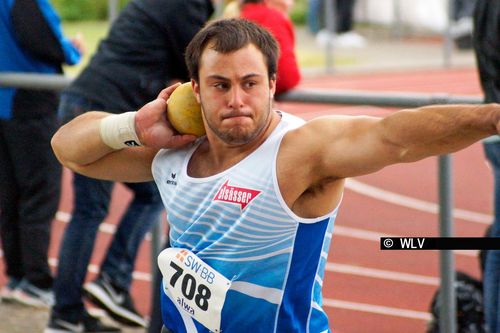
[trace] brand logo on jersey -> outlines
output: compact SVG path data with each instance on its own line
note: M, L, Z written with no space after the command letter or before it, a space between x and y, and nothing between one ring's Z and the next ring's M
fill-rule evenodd
M239 204L242 210L256 197L261 193L261 191L244 188L228 185L229 180L227 180L221 187L215 196L213 200L216 201L221 201L235 204Z
M124 144L130 147L139 147L140 145L134 140L127 140L129 141L125 141Z
M169 185L173 185L175 186L177 185L177 181L175 180L176 176L176 173L171 173L170 177L169 178L171 179L167 179L166 183Z

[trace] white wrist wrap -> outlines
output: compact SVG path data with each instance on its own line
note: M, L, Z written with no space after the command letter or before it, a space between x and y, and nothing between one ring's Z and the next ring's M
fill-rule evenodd
M127 112L121 114L111 115L102 119L100 123L100 134L104 143L110 147L117 150L128 147L138 146L142 145L137 136L135 129L135 118L136 112Z

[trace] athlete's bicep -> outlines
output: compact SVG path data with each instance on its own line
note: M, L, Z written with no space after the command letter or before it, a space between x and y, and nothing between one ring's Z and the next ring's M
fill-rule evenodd
M332 116L315 119L304 125L302 137L306 139L301 143L308 146L302 148L307 151L308 157L312 164L311 170L318 179L346 178L371 173L397 161L398 147L388 143L380 132L380 118L361 116L357 117L347 116Z

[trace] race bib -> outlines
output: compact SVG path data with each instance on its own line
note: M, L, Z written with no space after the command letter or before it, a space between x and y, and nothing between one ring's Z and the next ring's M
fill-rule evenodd
M204 262L193 253L187 249L169 248L162 251L158 258L158 264L163 277L163 287L177 304L180 310L185 312L202 324L208 329L213 332L220 332L221 313L225 300L227 291L231 285L231 281Z

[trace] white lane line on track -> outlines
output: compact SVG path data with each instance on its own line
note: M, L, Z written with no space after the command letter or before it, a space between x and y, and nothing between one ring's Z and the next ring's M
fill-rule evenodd
M355 302L351 302L331 299L323 299L323 306L350 310L385 315L394 316L427 321L431 320L431 314L427 312L418 311L395 308L376 305Z
M438 214L439 210L439 205L435 203L421 200L385 190L351 179L346 179L345 188L357 193L379 200L425 212L434 214ZM453 217L481 224L491 224L493 218L491 215L460 209L453 209Z
M349 265L337 263L330 263L330 262L326 264L326 271L333 272L348 274L359 276L389 280L400 282L405 282L409 283L433 286L438 286L440 283L440 279L435 277L413 274L391 271L369 268L359 266Z

